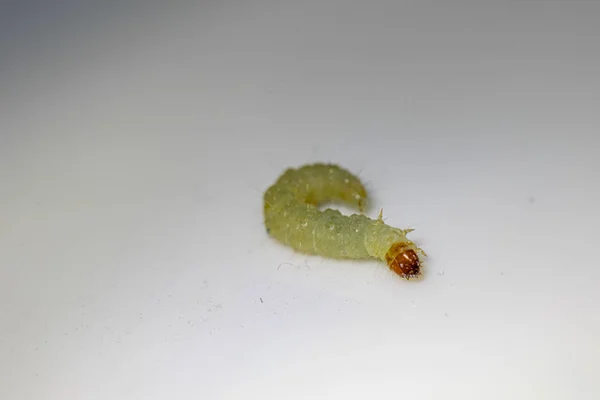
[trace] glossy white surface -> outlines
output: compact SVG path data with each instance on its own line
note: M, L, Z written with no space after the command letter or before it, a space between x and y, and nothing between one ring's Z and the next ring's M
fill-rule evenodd
M89 1L23 6L3 12L0 72L0 399L521 399L599 399L600 270L598 261L600 185L600 103L599 2L352 2L328 1L171 2L167 5L127 2L114 6ZM262 193L285 168L315 161L333 161L361 174L370 187L375 209L383 207L388 224L416 229L412 236L431 255L421 282L402 282L379 263L333 261L296 254L267 238L262 222Z

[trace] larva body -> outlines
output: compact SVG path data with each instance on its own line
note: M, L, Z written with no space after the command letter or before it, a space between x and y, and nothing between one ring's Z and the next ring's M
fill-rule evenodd
M264 194L264 215L267 232L275 239L301 252L335 258L362 259L377 259L385 261L394 272L407 279L419 276L421 263L418 254L425 254L414 243L407 239L406 234L411 231L395 228L385 224L380 217L374 220L360 214L345 216L337 210L329 209L322 211L317 208L321 204L331 202L341 202L363 211L367 200L366 190L358 178L343 168L332 164L313 164L294 169L287 169Z

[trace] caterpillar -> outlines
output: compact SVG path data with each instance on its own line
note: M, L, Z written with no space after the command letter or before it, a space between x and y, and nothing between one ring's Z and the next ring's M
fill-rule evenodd
M418 255L426 256L425 252L408 239L406 235L413 230L395 228L384 223L381 211L377 219L371 219L363 214L367 200L367 192L359 178L340 166L333 164L317 163L302 166L296 169L288 168L264 194L264 222L268 235L285 245L303 253L338 259L375 259L385 261L390 269L401 277L407 280L421 276L422 262ZM337 202L358 209L361 213L345 216L340 211L329 208L322 211L318 207L329 202Z

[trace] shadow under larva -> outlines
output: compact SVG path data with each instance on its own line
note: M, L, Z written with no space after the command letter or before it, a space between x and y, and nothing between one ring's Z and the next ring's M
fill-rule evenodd
M377 219L371 219L362 214L343 215L340 211L328 208L322 211L318 208L321 204L334 202L346 204L363 212L367 202L367 192L359 178L345 169L334 164L316 163L286 170L264 194L264 221L268 234L280 242L300 252L341 259L375 259L385 261L391 270L403 278L410 279L421 275L421 260L419 255L426 256L425 252L408 239L406 235L413 230L395 228L384 223L381 212Z

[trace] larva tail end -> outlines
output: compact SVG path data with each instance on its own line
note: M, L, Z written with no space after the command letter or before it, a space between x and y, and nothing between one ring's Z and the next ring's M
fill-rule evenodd
M405 243L401 242L397 242L391 246L385 256L386 261L390 269L403 278L408 280L412 278L418 278L421 274L421 262L416 252Z

